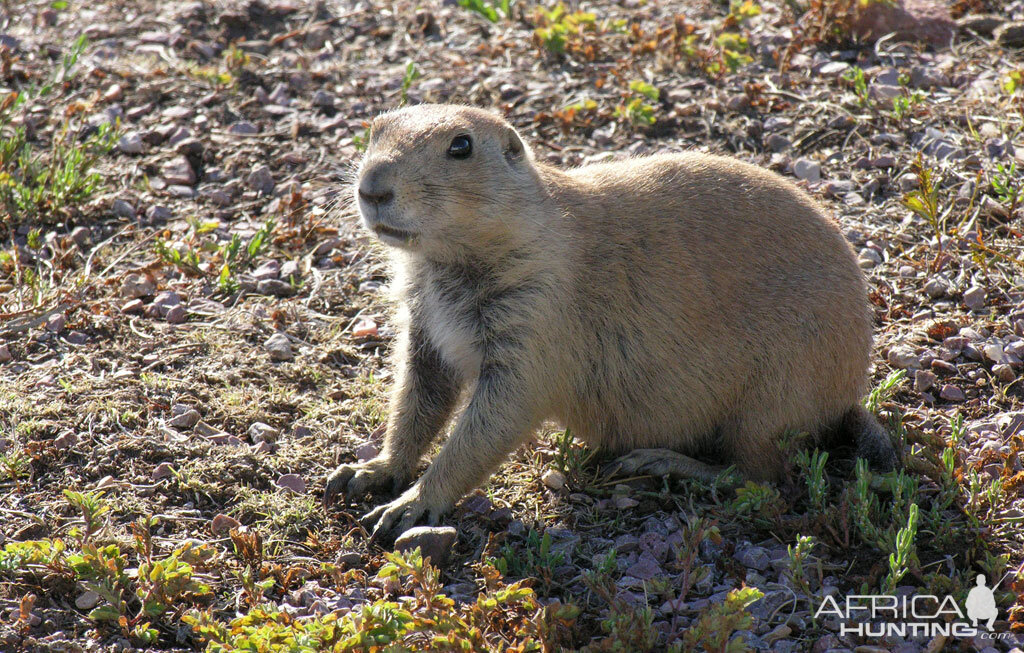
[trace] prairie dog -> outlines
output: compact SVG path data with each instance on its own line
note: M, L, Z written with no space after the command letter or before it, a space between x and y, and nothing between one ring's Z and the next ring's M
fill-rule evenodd
M652 156L563 170L538 162L512 126L488 111L461 106L421 105L386 113L373 120L370 140L358 171L355 193L363 224L391 248L399 307L396 377L382 454L371 461L340 466L328 479L326 499L383 485L406 486L429 445L442 433L461 397L468 398L449 438L421 478L397 499L370 512L364 520L379 532L410 527L426 513L432 522L480 483L545 420L554 419L592 446L634 452L622 460L630 471L710 477L717 470L685 455L707 450L751 479L777 479L784 463L776 442L787 431L803 431L815 438L831 431L858 443L858 453L880 468L892 468L896 457L886 433L858 403L866 390L872 334L865 282L847 240L808 195L780 176L738 160L695 153Z

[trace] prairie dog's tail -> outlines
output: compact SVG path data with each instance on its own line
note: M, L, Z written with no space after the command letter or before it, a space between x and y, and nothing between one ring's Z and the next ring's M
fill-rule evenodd
M900 466L900 461L889 436L876 417L860 405L850 409L842 418L841 429L848 438L856 443L856 454L858 458L864 458L874 470L881 472L892 471Z

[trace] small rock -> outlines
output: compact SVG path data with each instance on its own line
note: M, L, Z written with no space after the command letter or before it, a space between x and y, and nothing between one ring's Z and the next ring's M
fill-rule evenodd
M6 363L12 361L12 356L6 343L0 343L0 364Z
M869 263L871 268L882 263L882 256L878 251L872 248L866 247L859 251L859 260L864 268L865 263Z
M821 165L811 159L801 158L796 161L793 165L793 173L797 178L811 182L816 182L820 180L821 176Z
M280 430L261 422L254 422L249 428L247 433L253 443L268 442L272 443L276 442L280 435Z
M918 369L922 367L921 358L912 348L904 345L897 345L890 348L887 357L888 362L894 367L902 369Z
M851 32L872 42L893 32L895 41L923 41L938 47L949 45L955 33L956 26L951 17L948 3L937 0L903 0L897 3L873 2L858 8L857 14L851 26Z
M946 295L948 291L946 284L939 280L934 278L927 281L924 287L925 293L935 300Z
M233 529L238 529L241 525L239 521L225 514L221 513L216 515L211 521L211 531L217 535L229 532Z
M70 344L79 345L86 344L89 340L88 335L83 332L75 330L70 332L65 336L64 340Z
M924 369L915 371L914 388L919 392L925 392L932 388L937 380L937 376L932 372Z
M740 563L749 568L755 569L759 571L765 571L770 566L771 560L768 551L764 547L756 546L747 546L735 552L734 556Z
M161 169L161 174L168 184L173 185L190 186L195 183L196 179L195 173L190 163L186 157L179 156L166 163Z
M112 202L111 209L115 216L134 220L137 214L135 207L130 203L122 199L117 199Z
M666 572L657 562L653 557L645 553L639 557L638 561L624 570L624 576L628 576L642 580L650 580L659 576L664 576Z
M260 265L257 269L252 272L251 276L258 281L269 279L276 279L279 275L281 266L279 262L275 260L270 260Z
M186 310L184 306L180 304L169 307L165 316L166 321L173 324L179 324L185 322L186 316Z
M957 20L957 25L961 33L974 33L983 36L991 36L996 29L1008 21L1006 18L992 14L968 14Z
M165 207L157 205L149 206L145 213L147 224L154 225L162 224L170 220L173 215L170 210Z
M1005 48L1024 48L1024 21L1016 21L1003 24L996 28L993 32L993 39L998 46Z
M247 121L240 121L233 124L229 127L228 132L234 135L254 135L259 133L258 127L252 123Z
M548 469L543 475L541 479L545 486L553 490L560 490L564 488L566 483L565 475L560 471L552 469Z
M66 324L66 318L63 313L54 313L48 317L45 327L49 332L58 333L63 330Z
M296 289L289 283L280 279L274 278L267 278L258 282L256 290L259 294L281 297L288 297L296 294Z
M371 442L366 442L355 449L354 452L359 462L364 462L376 458L379 454L379 448Z
M151 478L155 481L167 477L172 476L174 472L173 466L168 462L163 462L156 466L151 474Z
M781 624L765 635L764 636L764 640L768 645L772 644L778 640L788 637L792 632L792 628L785 624Z
M246 183L255 191L268 195L273 192L275 186L275 182L271 172L267 165L262 165L251 172L246 179Z
M101 597L96 591L88 590L79 595L75 600L75 604L78 609L85 611L91 610L98 605Z
M772 133L766 141L766 146L773 152L780 153L789 149L792 144L791 140L782 134Z
M335 563L350 568L354 568L360 565L362 561L362 557L358 552L350 551L343 551L337 557Z
M1005 383L1010 383L1016 380L1016 374L1009 364L1002 363L993 366L992 371L996 378Z
M145 305L141 299L133 299L121 306L121 312L127 314L140 314L144 312Z
M853 181L847 180L830 180L823 186L822 191L826 197L831 198L841 197L846 195L851 192L855 191L856 187Z
M312 105L319 107L333 108L335 103L335 97L330 93L319 88L312 96Z
M91 232L86 226L78 226L71 232L70 236L72 240L81 250L85 250L91 242Z
M66 431L59 436L53 441L54 445L57 449L62 451L70 448L77 444L79 440L78 436L72 431Z
M404 552L419 547L424 558L429 557L433 565L441 568L447 563L457 536L456 528L450 527L434 527L422 526L412 528L401 534L395 541L395 550Z
M613 503L618 510L628 510L639 505L639 501L630 497L620 495L613 498Z
M375 321L371 319L362 319L353 326L352 335L355 338L373 338L378 336L378 327Z
M281 489L285 489L297 494L304 494L306 490L306 485L303 479L298 474L283 474L275 481L275 486Z
M192 429L200 421L201 417L200 413L194 409L188 409L174 417L168 421L168 425L180 429Z
M148 275L138 274L131 274L126 277L122 283L121 292L122 297L128 299L133 299L151 295L155 290L155 283Z
M145 145L141 135L137 132L130 132L125 134L119 139L118 146L118 150L124 154L135 155L139 155L145 153Z
M985 289L979 286L972 286L964 293L963 297L964 303L969 310L976 311L981 310L985 308L986 293Z
M951 384L947 384L942 387L939 397L947 401L954 402L961 402L965 400L965 395L962 389Z
M288 337L281 333L274 333L264 344L264 349L269 353L272 360L277 361L286 361L295 358Z
M281 267L279 275L284 280L289 281L298 280L301 276L301 271L298 262L293 260L288 260Z

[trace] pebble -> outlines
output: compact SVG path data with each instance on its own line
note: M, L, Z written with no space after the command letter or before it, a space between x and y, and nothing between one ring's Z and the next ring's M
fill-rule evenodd
M272 360L279 361L286 361L294 358L294 354L292 350L290 342L285 334L275 333L264 344L265 350L269 353Z
M157 205L154 205L147 208L145 214L147 221L151 224L159 224L170 220L173 215L170 210L165 207Z
M782 134L774 133L767 138L766 143L767 147L773 152L780 153L789 149L792 144L791 140Z
M363 338L378 337L378 327L375 321L371 319L362 319L353 326L352 333L353 338Z
M939 395L942 399L952 402L962 402L966 398L963 390L956 386L950 384L946 384L942 388Z
M260 294L281 297L287 297L295 294L296 290L292 285L285 281L275 278L267 278L258 282L256 291Z
M169 307L165 316L166 321L173 324L179 324L185 322L186 318L186 310L184 306L180 304Z
M161 170L161 175L169 185L191 186L196 180L196 175L190 163L186 157L182 156L178 156L164 164Z
M6 343L0 343L0 364L10 362L13 358Z
M127 201L122 199L115 199L110 207L115 216L134 220L137 214L135 207Z
M859 253L859 261L863 268L866 264L870 267L873 267L882 263L882 255L875 249L865 247Z
M126 277L122 283L121 292L121 297L129 299L133 299L150 295L155 291L155 283L148 275L138 274L131 274Z
M330 93L319 88L312 96L312 106L333 108L335 103L335 97Z
M274 179L267 165L262 165L251 172L246 179L246 183L255 191L268 195L273 192L275 185Z
M118 146L118 150L124 154L135 155L143 154L145 151L145 145L141 135L137 132L130 132L125 134L119 139Z
M188 409L174 417L168 421L168 425L180 429L192 429L200 421L201 417L200 413L194 409Z
M280 430L261 422L254 422L248 429L247 434L253 443L268 442L272 443L276 442L280 435Z
M376 458L379 453L379 449L373 442L366 442L356 448L354 452L359 462L364 462Z
M735 559L745 566L760 571L766 571L770 565L771 560L768 551L764 547L756 546L747 546L736 551L734 555Z
M269 279L276 279L279 275L281 266L279 262L275 260L270 260L260 265L257 269L252 272L251 276L258 281Z
M252 123L247 121L240 121L233 124L229 127L228 132L235 135L254 135L259 133L258 127Z
M888 362L894 367L902 369L918 369L922 367L921 358L912 348L904 345L897 345L890 348L887 357Z
M541 479L545 486L553 490L560 490L564 488L566 483L565 475L560 471L552 469L548 469L543 475Z
M70 344L79 345L86 344L89 340L88 335L83 332L75 330L70 332L65 336L64 340Z
M998 364L993 366L992 371L996 378L1005 383L1010 383L1016 380L1016 374L1010 364Z
M275 481L275 486L281 489L288 490L296 494L304 494L306 490L306 485L304 480L298 474L283 474Z
M99 602L101 598L97 592L91 590L87 590L80 595L75 599L75 605L78 609L86 611L92 610Z
M796 161L793 165L793 173L797 178L811 182L816 182L820 180L821 176L821 165L811 159L801 158Z
M362 561L362 557L358 552L350 551L346 551L340 553L335 560L336 564L346 566L344 567L353 568L359 566Z
M964 292L963 299L965 306L972 311L977 311L985 308L986 293L985 289L979 286L973 286Z
M993 38L997 45L1003 48L1024 48L1024 21L1019 21L1005 23L994 29L993 34Z
M925 293L935 300L946 295L948 291L946 284L939 280L934 278L928 280L925 285L924 288Z
M412 528L404 532L396 539L394 547L397 551L406 551L419 547L424 558L429 557L433 566L442 567L447 563L457 537L456 529L450 526L438 527L421 526Z
M145 305L141 299L132 299L124 304L121 308L121 312L127 314L140 314L144 312Z
M933 372L926 370L920 369L915 372L914 383L915 390L919 392L925 392L932 388L937 381L937 376Z
M57 333L64 329L66 322L66 318L63 313L54 313L48 317L45 327L49 332Z
M216 515L211 521L211 531L215 534L221 534L229 532L230 530L239 528L241 524L238 520L225 514L221 513Z
M847 180L830 180L823 186L822 190L825 196L829 198L834 198L844 196L849 193L855 191L856 187L853 181Z
M155 481L163 478L172 476L174 471L173 466L168 462L163 462L156 466L151 474L151 478Z
M85 250L91 242L91 232L86 226L78 226L71 232L70 237L72 240L80 249Z

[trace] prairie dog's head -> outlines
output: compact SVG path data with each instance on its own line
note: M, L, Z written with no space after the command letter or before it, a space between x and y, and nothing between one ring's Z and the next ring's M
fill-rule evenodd
M437 255L463 248L485 248L507 238L522 204L524 194L536 187L537 179L530 152L511 125L498 116L480 109L453 105L419 105L382 114L371 123L369 143L358 170L354 197L364 224L384 243L411 252Z

